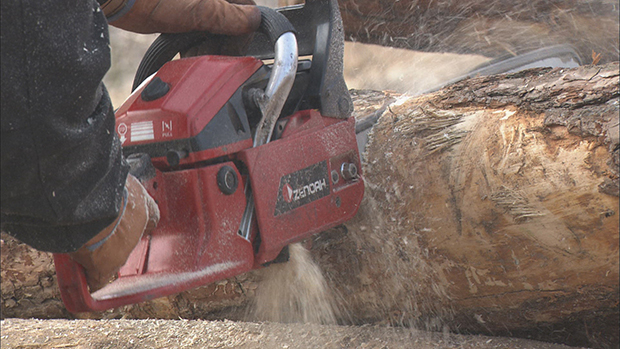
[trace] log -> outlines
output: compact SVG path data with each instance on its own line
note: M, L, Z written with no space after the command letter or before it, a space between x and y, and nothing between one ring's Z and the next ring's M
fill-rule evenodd
M365 155L366 196L358 214L339 235L321 235L313 247L319 264L342 298L345 308L357 323L384 321L394 325L408 325L439 330L444 326L462 331L527 336L577 345L618 347L618 231L618 182L619 160L618 127L618 62L603 66L589 66L573 70L545 69L467 80L421 97L403 97L388 107L372 131Z
M346 40L430 52L449 52L479 54L494 58L514 55L551 45L568 44L573 45L585 63L591 63L599 55L601 64L618 60L619 30L619 7L617 1L595 0L537 0L533 1L455 0L442 1L424 0L377 1L371 0L339 0L345 31Z
M619 144L618 128L619 92L618 62L600 66L589 66L572 69L538 69L512 74L475 78L457 83L431 94L413 97L382 91L352 91L356 117L363 118L378 112L381 116L372 131L364 156L365 197L357 216L345 225L313 237L310 251L332 290L338 322L348 324L368 323L418 327L423 329L519 336L571 344L603 347L618 344L618 212ZM79 315L88 318L162 318L247 319L248 308L271 267L183 293L102 313ZM2 317L73 317L60 306L50 255L32 250L3 234L1 302Z
M594 62L605 63L617 61L620 41L619 26L619 7L617 1L595 0L547 0L525 1L469 0L445 0L441 1L425 0L374 1L370 0L339 0L339 7L342 15L346 40L427 52L450 52L482 55L493 58L505 58L549 46L567 44L573 46L585 64ZM303 0L279 0L279 7L303 3Z

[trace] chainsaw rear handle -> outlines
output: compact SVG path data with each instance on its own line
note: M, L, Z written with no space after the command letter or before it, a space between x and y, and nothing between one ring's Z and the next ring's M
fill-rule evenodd
M179 53L187 50L203 42L210 35L214 35L207 32L190 32L188 33L165 33L160 35L150 46L142 59L135 75L132 87L132 92L139 87L142 82L155 73L166 63L170 61ZM262 6L258 6L261 13L261 23L257 31L266 35L269 39L272 45L275 45L278 39L286 33L290 32L295 33L295 29L286 17L280 13L270 8Z

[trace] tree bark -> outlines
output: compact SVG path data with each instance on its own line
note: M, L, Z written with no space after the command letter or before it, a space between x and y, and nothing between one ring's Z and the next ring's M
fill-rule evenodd
M313 237L311 251L334 291L342 323L381 323L501 335L517 335L578 345L603 346L617 344L619 281L618 261L619 95L619 75L617 63L566 70L537 69L513 74L477 78L459 82L434 93L415 97L375 91L353 91L356 118L382 114L372 131L364 156L365 198L356 217L345 225ZM3 235L2 256L2 317L70 317L59 301L51 257ZM176 295L103 313L79 315L92 318L243 318L264 273L257 271Z
M427 0L376 1L372 0L339 0L347 40L431 52L450 52L480 54L490 57L510 56L551 45L568 44L573 45L585 63L591 63L596 54L601 54L600 63L616 61L618 57L619 31L619 7L617 1L595 0L545 0L508 2L493 0L432 1Z

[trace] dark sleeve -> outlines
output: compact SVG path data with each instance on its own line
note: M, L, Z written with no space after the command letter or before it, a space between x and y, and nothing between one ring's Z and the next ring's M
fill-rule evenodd
M2 230L37 249L53 252L68 252L76 250L114 220L118 214L128 167L122 158L120 144L116 136L113 109L107 92L101 81L110 65L110 54L107 22L96 1L72 0L53 0L1 1L1 220Z

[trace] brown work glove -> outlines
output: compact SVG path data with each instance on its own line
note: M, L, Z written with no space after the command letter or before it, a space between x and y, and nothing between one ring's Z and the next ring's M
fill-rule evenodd
M195 46L184 52L181 52L181 57L189 57L203 55L245 56L245 55L250 44L254 36L254 32L236 36L224 35L208 35L200 44ZM227 0L228 2L243 5L255 5L254 0Z
M148 233L154 229L159 220L159 210L155 202L136 178L129 175L126 182L127 195L124 199L119 216L114 222L89 241L77 251L70 254L73 259L85 268L86 277L91 293L107 285L117 272L125 263L131 252L139 242L143 234Z
M231 0L232 4L224 0L160 0L156 1L146 0L137 0L130 11L122 17L111 24L119 28L139 33L175 33L197 31L206 31L214 34L237 35L247 34L255 31L261 23L261 14L257 7L250 4L249 0Z

